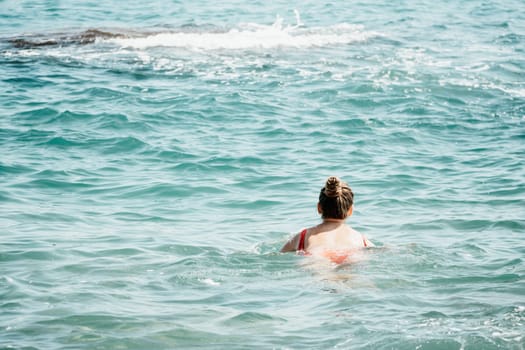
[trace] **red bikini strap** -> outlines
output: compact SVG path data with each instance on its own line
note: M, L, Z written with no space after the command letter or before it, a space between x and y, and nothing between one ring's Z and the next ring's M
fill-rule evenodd
M366 237L364 235L362 236L364 247L367 247Z
M307 229L303 229L305 230L301 231L300 236L299 244L297 250L300 251L304 251L305 245L305 238L307 231Z

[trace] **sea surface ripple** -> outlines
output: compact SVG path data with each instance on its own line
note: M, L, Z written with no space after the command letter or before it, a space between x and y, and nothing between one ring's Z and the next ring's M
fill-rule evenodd
M249 3L233 0L218 4L207 1L108 1L96 5L93 1L6 0L0 6L0 349L171 349L175 348L376 349L524 349L525 248L523 242L525 227L525 4L519 0L386 2L382 1L339 3L278 1ZM318 193L328 175L337 175L349 182L355 193L355 212L348 222L377 245L338 266L278 251L289 235L318 222L316 207Z

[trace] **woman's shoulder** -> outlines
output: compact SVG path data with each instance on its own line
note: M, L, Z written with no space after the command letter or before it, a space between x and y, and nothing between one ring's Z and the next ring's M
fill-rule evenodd
M334 233L335 235L334 240L338 243L339 247L343 247L343 249L355 249L361 247L367 247L368 241L365 236L358 231L349 226L346 226L339 231Z
M301 250L301 241L303 242L303 247L302 249L304 249L304 242L306 238L306 235L309 229L308 228L304 228L299 232L293 235L285 244L281 249L281 252L291 252L299 250Z
M373 247L375 246L365 235L354 229L350 227L348 228L350 229L355 241L357 242L358 241L365 247Z

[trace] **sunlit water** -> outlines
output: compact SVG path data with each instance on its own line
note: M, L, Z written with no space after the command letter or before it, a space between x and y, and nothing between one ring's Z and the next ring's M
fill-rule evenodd
M323 349L523 349L525 345L525 244L525 5L522 1L368 2L216 2L197 1L101 2L0 1L0 348L41 349L312 348ZM289 235L318 222L315 200L328 175L337 175L349 182L356 194L355 212L348 224L365 234L377 245L340 266L278 251Z

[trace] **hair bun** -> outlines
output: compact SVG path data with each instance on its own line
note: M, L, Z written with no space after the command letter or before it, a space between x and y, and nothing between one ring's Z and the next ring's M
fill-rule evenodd
M342 193L342 186L341 182L339 178L335 176L332 176L327 179L325 186L325 190L324 191L326 196L331 197L336 197L341 195Z

